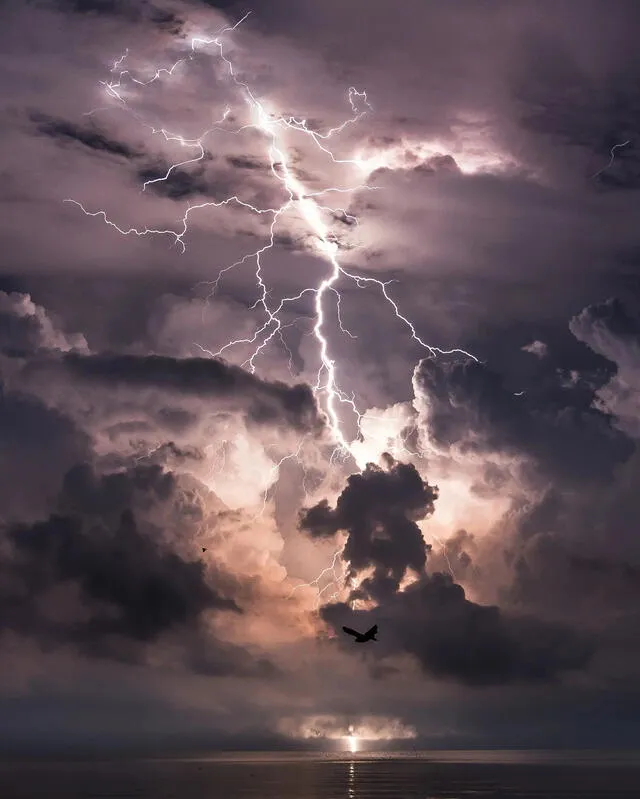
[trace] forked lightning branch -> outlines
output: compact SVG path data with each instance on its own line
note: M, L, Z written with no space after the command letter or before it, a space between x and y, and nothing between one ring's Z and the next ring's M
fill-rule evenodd
M357 220L342 209L325 204L329 195L354 195L356 191L375 190L365 182L372 171L385 163L381 157L366 160L359 156L341 157L330 148L330 142L348 127L360 121L371 109L366 93L351 87L347 92L352 115L338 126L325 131L313 129L306 120L267 111L267 100L259 99L225 52L225 40L248 18L248 14L234 24L223 28L212 37L196 37L191 40L189 53L169 66L156 69L145 79L127 68L128 50L113 63L110 80L102 82L103 89L112 100L153 134L159 134L169 143L177 143L195 154L172 163L164 175L145 182L141 189L168 180L176 169L198 163L206 158L205 139L217 131L231 132L226 124L231 108L225 107L215 124L195 139L150 124L130 104L125 96L127 84L140 90L155 82L175 79L181 66L186 66L197 54L210 51L221 60L228 79L250 116L250 121L233 131L239 134L248 129L258 130L263 140L271 176L284 191L285 200L281 206L260 208L236 194L217 200L188 205L175 229L125 227L113 222L106 209L90 209L75 197L64 200L78 206L87 216L98 217L120 234L138 236L167 236L184 251L190 222L194 215L233 205L270 220L265 244L232 263L218 268L217 275L211 282L213 295L222 277L242 265L253 262L258 299L252 307L263 315L252 336L230 340L215 352L200 347L208 356L217 357L229 354L236 347L248 345L252 352L243 365L254 372L259 357L276 337L280 337L284 326L283 316L288 307L305 296L312 297L314 312L313 335L317 344L319 365L314 391L327 415L333 438L343 457L353 453L343 429L339 407L346 405L355 415L359 430L362 416L354 396L348 396L340 387L340 366L330 348L326 328L328 303L334 301L340 334L350 335L341 323L338 283L342 277L360 289L373 288L380 292L393 313L406 327L412 339L432 355L457 353L476 360L470 353L458 349L444 350L426 343L389 293L389 282L347 270L339 262L340 246L330 228L331 221L339 214L354 224ZM297 211L311 235L316 253L328 266L323 280L277 302L272 299L272 288L266 281L263 266L264 254L275 247L278 225L285 225L285 215L292 210ZM350 186L331 186L312 192L307 189L293 167L283 136L284 131L294 131L306 138L321 156L351 172L355 171L365 177L361 183Z

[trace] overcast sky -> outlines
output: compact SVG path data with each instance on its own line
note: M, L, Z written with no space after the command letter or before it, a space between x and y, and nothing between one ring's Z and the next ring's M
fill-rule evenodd
M349 730L369 746L633 746L640 743L640 542L636 531L640 508L640 235L638 221L640 95L639 12L634 0L365 0L256 0L252 5L210 0L33 0L2 5L0 20L2 87L0 340L0 739L24 750L95 747L341 746ZM379 642L356 647L341 626L365 628L379 625Z

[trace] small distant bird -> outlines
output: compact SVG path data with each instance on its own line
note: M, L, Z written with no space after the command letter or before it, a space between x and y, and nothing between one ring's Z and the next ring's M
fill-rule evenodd
M378 630L378 625L376 624L370 628L366 633L362 633L345 626L342 628L344 632L354 637L355 639L354 643L365 643L371 641L377 641L376 637Z

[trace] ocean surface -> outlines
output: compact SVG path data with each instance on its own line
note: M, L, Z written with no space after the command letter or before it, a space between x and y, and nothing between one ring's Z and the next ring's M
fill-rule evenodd
M640 797L640 753L499 751L483 752L386 752L351 755L344 754L260 753L216 754L209 757L110 761L56 762L0 762L0 798L5 799L127 799L382 799L482 799L486 797L553 799L611 799Z

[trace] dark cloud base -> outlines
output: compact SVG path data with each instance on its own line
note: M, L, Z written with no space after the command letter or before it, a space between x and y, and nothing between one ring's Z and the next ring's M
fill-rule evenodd
M373 576L365 578L351 594L350 600L374 600L375 608L365 611L353 611L349 603L328 604L322 608L322 616L338 633L344 623L363 630L377 622L383 642L380 652L385 655L404 652L414 656L426 674L475 686L499 685L520 682L546 682L556 679L562 672L585 669L593 653L593 645L583 636L563 626L532 617L506 615L499 608L479 605L466 599L464 589L447 575L437 573L430 576L425 573L427 549L416 522L432 512L437 494L420 476L414 466L394 462L388 457L388 471L369 464L363 474L351 476L334 509L324 502L306 511L301 518L301 528L315 537L335 535L340 530L349 535L342 556L348 564L350 578L373 567ZM414 583L400 591L400 581L410 569L418 578Z
M73 378L90 383L114 387L125 385L135 389L158 388L177 393L203 397L236 397L246 404L249 418L256 423L264 424L282 422L298 429L318 432L324 427L311 387L301 383L295 386L263 380L243 369L214 358L198 358L178 359L161 356L105 355L85 356L70 354L63 358L64 366Z
M147 524L140 527L131 508L142 499L145 506L167 498L177 490L176 477L157 466L135 468L128 471L98 477L88 465L78 465L66 475L58 502L62 512L30 525L16 524L3 531L6 545L0 565L0 592L2 596L1 631L10 630L38 642L46 649L69 645L88 656L128 661L143 658L145 645L159 640L165 632L197 630L204 610L241 612L234 600L223 598L208 582L202 562L181 558L163 539L163 532ZM70 605L60 598L61 588L70 593ZM56 595L60 606L56 612Z

